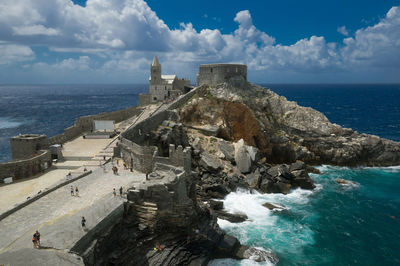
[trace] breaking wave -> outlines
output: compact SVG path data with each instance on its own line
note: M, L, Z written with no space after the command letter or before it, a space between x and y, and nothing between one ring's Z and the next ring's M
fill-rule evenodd
M17 121L11 118L7 117L0 117L0 129L15 128L20 126L26 122L23 121Z

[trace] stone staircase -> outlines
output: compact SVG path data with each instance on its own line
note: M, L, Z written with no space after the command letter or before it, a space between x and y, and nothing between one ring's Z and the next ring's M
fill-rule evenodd
M140 224L144 225L150 228L155 228L156 224L156 219L158 210L157 205L157 204L149 202L140 202L142 203L137 203L133 205L134 210L135 210L137 215L137 219L138 219Z

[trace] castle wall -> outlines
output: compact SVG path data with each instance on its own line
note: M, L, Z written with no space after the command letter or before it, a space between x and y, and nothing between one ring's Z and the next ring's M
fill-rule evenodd
M191 84L190 85L190 80L186 79L176 79L174 83L174 87L173 88L174 90L178 90L182 92L180 93L184 93L184 87L186 86L190 86Z
M86 116L81 117L75 121L74 125L65 129L63 134L58 135L50 138L49 141L49 145L64 143L73 139L81 135L85 132L89 132L89 131L93 130L93 120L113 120L117 123L127 119L140 113L142 109L136 106L128 108L111 112L106 112L94 115Z
M23 135L17 136L10 138L10 144L12 155L13 160L27 159L37 154L39 150L43 150L48 148L49 144L48 137L45 135L39 135L33 134L29 135Z
M170 94L172 89L173 89L173 85L171 84L156 84L154 85L150 85L150 90L151 100L154 104L154 102L162 101L171 96Z
M0 163L0 180L3 182L4 178L11 177L15 180L21 179L23 178L27 178L42 172L51 166L52 162L51 158L51 154L49 150L41 151L41 153L37 156L27 159L13 161L5 163Z
M144 106L148 105L152 103L151 94L139 94L139 106Z
M148 133L157 129L162 122L169 119L176 114L170 110L177 108L187 101L197 91L195 89L181 97L172 104L171 105L168 110L160 112L142 121L122 134L121 137L121 144L115 149L118 149L124 160L130 167L141 172L148 173L153 171L156 164L159 163L161 164L184 168L185 172L190 173L191 165L191 153L190 148L183 149L182 145L175 148L174 144L169 147L169 157L161 157L157 156L158 147L152 146L148 146Z
M200 65L199 72L197 75L197 86L208 85L215 86L222 83L226 82L233 77L241 77L247 80L247 66L240 64L210 64L206 65Z

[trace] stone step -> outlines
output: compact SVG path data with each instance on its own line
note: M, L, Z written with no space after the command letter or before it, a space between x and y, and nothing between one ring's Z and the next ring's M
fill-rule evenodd
M92 157L90 156L64 156L63 159L67 161L87 161L92 159Z
M75 165L58 165L54 164L54 166L56 169L60 169L73 170L77 169L83 166L80 165L76 166L77 165L73 166Z
M148 207L157 207L157 204L150 202L143 202L142 205Z
M138 209L146 211L156 211L159 209L156 207L152 207L137 205L135 205L135 209L139 210Z

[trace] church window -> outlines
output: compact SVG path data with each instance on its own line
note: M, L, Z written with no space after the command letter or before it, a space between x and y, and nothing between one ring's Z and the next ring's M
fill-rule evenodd
M165 90L167 90L167 86L165 86Z
M211 71L212 74L213 72L213 68L212 67L210 71Z

